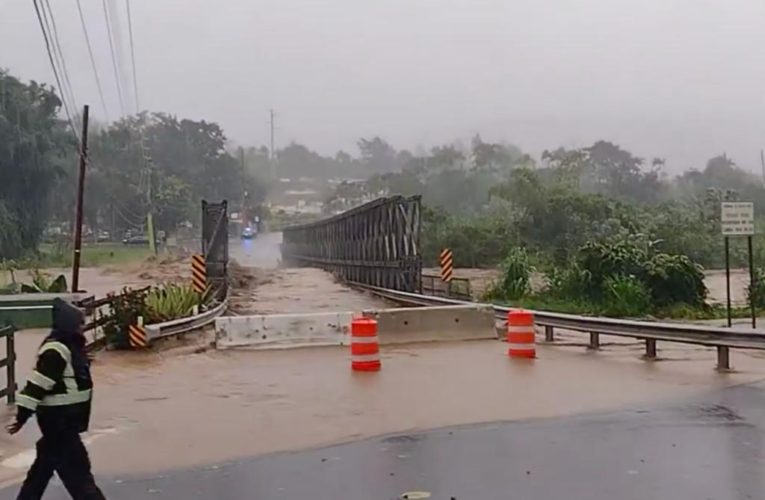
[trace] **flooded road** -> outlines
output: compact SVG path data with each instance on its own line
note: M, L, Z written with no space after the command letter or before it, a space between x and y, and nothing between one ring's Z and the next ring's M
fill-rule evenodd
M282 233L265 233L258 235L254 240L236 239L229 240L229 254L231 259L236 261L243 266L269 269L278 268L281 258L281 253L280 246L282 242Z
M234 290L230 311L236 315L255 314L275 314L304 313L324 311L356 311L392 307L389 303L369 295L352 290L336 282L331 275L321 270L312 268L278 268L280 256L281 233L266 233L253 240L230 240L230 256L241 266L254 269L239 271L245 273L250 271L251 275L247 286Z
M212 351L206 335L188 336L184 347L145 353L100 352L93 368L96 385L93 427L87 438L97 473L102 476L156 475L169 470L207 466L282 451L292 451L396 433L411 433L445 426L562 417L559 435L541 448L556 457L559 453L554 445L566 447L564 437L587 427L578 415L601 411L619 411L626 415L696 397L737 384L765 380L765 366L759 353L732 352L735 373L719 374L714 371L715 350L659 343L661 362L642 362L642 343L626 341L604 342L601 352L586 352L581 336L559 332L560 346L539 346L537 361L519 362L507 359L506 345L495 340L388 347L382 349L383 372L374 374L352 373L349 352L343 348L311 348L277 351ZM232 241L231 256L246 266L259 266L245 282L249 285L238 292L235 312L302 312L386 307L376 299L352 292L335 283L329 275L313 269L277 269L280 235L263 235L253 242ZM249 498L250 484L234 469L239 484L229 491L216 471L233 470L213 466L209 475L194 473L171 474L168 484L141 480L110 484L110 498L141 498L148 494L177 498ZM429 489L445 493L453 483L406 484L392 481L379 491L388 496L358 494L358 485L348 484L350 495L337 495L333 488L339 474L350 472L342 467L328 475L284 486L280 474L263 483L263 498L307 498L304 492L316 483L330 489L318 490L314 498L391 498L388 488ZM20 480L33 457L32 446L39 432L31 424L17 437L0 436L0 484ZM43 332L19 333L20 381L25 380ZM418 453L414 444L411 452L386 453L399 448L390 445L375 459L397 462ZM345 457L359 457L361 467L382 467L365 456L369 441ZM430 474L453 476L447 469L435 471L419 459L412 464L426 480ZM599 425L597 432L605 438L594 444L603 446L620 423ZM505 460L512 451L477 440L490 455L496 451ZM398 477L410 478L397 466L389 470ZM476 493L463 498L506 498ZM210 478L205 487L195 481L199 475ZM295 455L295 465L313 454ZM289 494L274 494L288 487L298 488ZM269 471L270 457L258 463ZM419 443L421 438L406 439L400 443ZM294 462L278 462L288 471ZM536 424L509 424L514 429Z
M342 348L311 348L281 351L172 353L101 353L93 371L97 383L91 446L96 471L101 474L139 474L216 463L278 451L296 450L396 432L408 432L452 425L570 415L603 410L638 408L662 401L673 401L712 389L765 378L763 362L742 356L735 358L738 373L723 375L713 372L714 352L698 352L698 359L688 359L680 363L645 363L633 355L586 352L582 349L541 347L536 362L514 362L506 358L506 345L497 341L427 344L382 349L383 371L376 374L351 373L349 352ZM0 437L0 481L20 478L32 457L27 454L38 432L30 425L19 438Z
M443 428L422 432L408 432L294 453L274 454L161 473L151 469L139 475L99 474L99 482L109 499L117 500L152 498L179 500L192 498L229 500L249 499L290 500L385 499L408 498L504 500L508 498L591 500L641 500L657 498L734 500L764 498L765 488L762 466L765 457L765 418L762 411L765 388L762 384L705 391L695 396L677 396L670 401L637 403L621 410L557 418ZM239 440L267 440L275 422L254 417L249 431L239 435ZM46 499L63 500L69 498L59 484L53 484ZM521 396L516 390L495 394L496 401ZM0 490L0 500L13 500L16 489ZM472 398L451 398L454 406L475 402ZM417 409L407 405L389 413L405 413ZM190 443L205 438L189 433ZM103 457L99 451L94 458L97 466ZM359 389L376 389L361 382ZM96 449L109 438L94 442ZM185 447L177 449L178 454L188 453ZM309 431L295 426L297 432Z

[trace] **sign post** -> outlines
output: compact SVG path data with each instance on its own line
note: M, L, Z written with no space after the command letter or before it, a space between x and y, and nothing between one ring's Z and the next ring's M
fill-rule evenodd
M722 202L721 207L721 223L722 231L725 241L726 283L727 305L727 321L729 328L732 324L731 312L729 238L734 237L746 236L748 240L748 255L750 278L750 291L755 292L755 276L753 264L753 248L752 237L755 233L754 226L754 206L752 202ZM750 303L752 327L756 328L756 313L753 293L750 293Z

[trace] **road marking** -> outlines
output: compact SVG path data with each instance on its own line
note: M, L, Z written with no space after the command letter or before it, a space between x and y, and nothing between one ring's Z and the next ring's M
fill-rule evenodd
M0 461L0 467L3 467L13 469L25 469L30 467L34 461L36 456L36 448L31 448L16 454L4 460ZM87 434L83 439L83 443L90 445L97 439L103 436L118 433L118 429L114 428L106 428L104 429L100 429Z

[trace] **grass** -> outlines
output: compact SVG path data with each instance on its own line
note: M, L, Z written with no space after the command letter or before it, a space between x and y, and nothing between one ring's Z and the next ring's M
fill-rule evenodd
M117 243L100 243L83 245L81 256L81 267L99 267L108 265L121 264L143 260L151 254L148 246L130 246ZM39 256L26 266L31 268L68 267L72 265L72 254L70 250L59 251L54 245L44 244L39 247Z

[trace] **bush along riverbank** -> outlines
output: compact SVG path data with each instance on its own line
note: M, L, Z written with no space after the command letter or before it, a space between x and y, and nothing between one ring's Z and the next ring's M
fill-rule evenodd
M501 276L487 291L483 300L495 303L532 309L564 313L633 318L656 318L706 320L726 317L725 306L707 303L708 290L704 284L703 268L687 256L658 252L655 244L640 237L629 237L608 242L587 242L576 250L570 260L564 265L538 269L546 274L546 284L540 291L532 291L530 284L531 273L536 270L526 250L520 247L512 248L503 263ZM753 297L758 310L765 311L765 271L757 270L756 288L747 290L749 297ZM750 313L749 307L737 307L732 310L734 317L747 317Z

